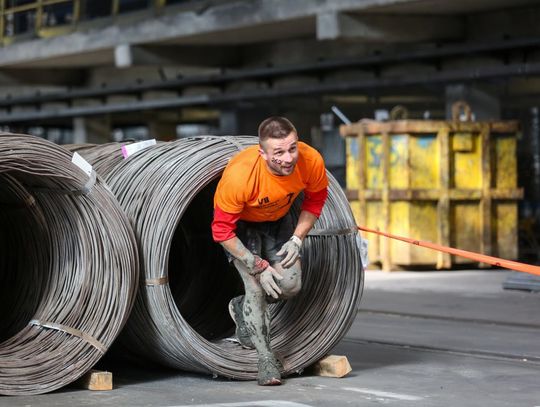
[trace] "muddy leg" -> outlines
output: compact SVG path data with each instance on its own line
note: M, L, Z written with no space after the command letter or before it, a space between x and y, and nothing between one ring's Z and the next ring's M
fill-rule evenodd
M251 340L259 356L259 384L266 385L275 385L281 383L280 378L279 368L270 344L270 318L266 298L266 294L255 277L250 275L247 268L238 261L234 262L243 280L245 288L245 296L243 309L244 313L244 320L250 335Z
M272 354L269 339L269 319L268 308L264 292L255 277L251 276L245 266L238 261L233 262L240 273L243 280L245 288L245 297L243 307L244 315L244 319L248 328L252 341L259 355L265 355Z

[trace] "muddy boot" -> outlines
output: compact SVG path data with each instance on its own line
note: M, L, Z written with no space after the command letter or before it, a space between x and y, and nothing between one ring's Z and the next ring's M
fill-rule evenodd
M250 335L245 322L243 313L244 295L233 298L229 303L229 312L232 318L236 325L236 335L239 342L242 347L253 350L254 346L251 340Z
M281 363L272 355L268 355L259 358L258 367L258 384L262 386L268 386L281 385L281 376L280 371Z

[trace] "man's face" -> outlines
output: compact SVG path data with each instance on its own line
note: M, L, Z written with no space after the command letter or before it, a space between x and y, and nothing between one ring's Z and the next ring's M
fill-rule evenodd
M298 138L296 132L291 132L285 139L276 139L270 138L261 143L259 151L261 155L265 160L271 172L276 175L284 176L292 174L298 159Z

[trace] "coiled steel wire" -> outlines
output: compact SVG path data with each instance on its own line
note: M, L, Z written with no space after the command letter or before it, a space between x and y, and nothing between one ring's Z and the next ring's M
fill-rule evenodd
M213 242L210 228L213 211L213 196L218 181L229 159L240 150L258 141L252 137L204 137L184 139L151 147L125 160L120 159L120 146L106 146L101 156L97 146L87 151L89 160L100 162L104 177L131 221L137 236L141 258L142 281L134 309L121 338L126 347L140 355L176 368L240 379L254 379L257 372L257 359L255 351L245 349L227 337L235 333L233 323L228 314L228 300L244 291L237 272L228 262L221 246ZM346 333L355 317L362 290L363 276L356 225L347 200L336 181L331 177L329 197L322 214L315 227L314 235L307 238L303 248L303 288L297 298L272 305L272 346L284 361L285 373L299 372L325 355ZM296 202L293 211L297 217L300 207Z
M0 395L23 395L44 393L61 387L79 378L95 364L107 350L123 327L133 304L138 283L138 256L135 238L129 222L112 193L99 178L90 177L71 162L72 154L59 146L36 137L4 133L0 135L0 245L2 252L0 259Z

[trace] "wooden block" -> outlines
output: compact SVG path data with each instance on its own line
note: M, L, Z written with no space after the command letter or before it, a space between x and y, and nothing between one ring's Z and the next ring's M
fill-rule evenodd
M346 356L333 355L329 355L319 361L313 365L315 375L329 377L335 377L340 378L345 376L353 370L350 365Z
M84 388L90 390L100 391L107 390L113 390L112 372L93 370L91 370L83 376L79 380L80 385Z

